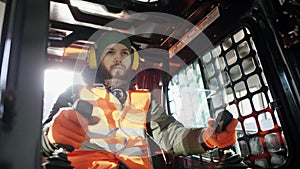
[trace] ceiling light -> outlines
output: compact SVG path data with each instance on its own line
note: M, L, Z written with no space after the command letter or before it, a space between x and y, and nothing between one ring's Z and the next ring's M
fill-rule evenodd
M108 11L106 7L106 6L99 4L85 1L81 0L70 0L70 4L75 7L76 7L82 12L93 15L104 16L116 18L121 18L128 14L127 13L127 12L123 10L119 13L113 13Z
M159 1L157 0L136 0L136 1L148 3L155 2Z

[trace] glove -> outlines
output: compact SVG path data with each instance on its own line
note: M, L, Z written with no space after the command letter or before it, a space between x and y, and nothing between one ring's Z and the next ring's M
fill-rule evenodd
M88 131L88 125L91 124L95 124L99 122L100 121L99 117L98 119L94 117L89 120L84 117L73 109L69 108L70 109L61 109L57 117L55 118L53 123L49 129L47 136L48 140L53 144L62 144L71 146L76 149L81 147L82 143L88 139L89 138L85 135Z
M214 147L223 148L228 147L234 145L236 141L236 131L235 129L238 123L238 120L233 118L231 122L228 125L225 130L219 133L216 133L217 123L214 119L212 119L208 120L208 127L204 129L203 130L202 134L202 138L205 144L210 148L216 148Z

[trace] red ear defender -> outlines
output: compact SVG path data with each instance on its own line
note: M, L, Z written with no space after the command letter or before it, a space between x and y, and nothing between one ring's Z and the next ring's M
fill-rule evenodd
M136 49L132 47L133 55L132 70L137 70L139 63L139 55Z

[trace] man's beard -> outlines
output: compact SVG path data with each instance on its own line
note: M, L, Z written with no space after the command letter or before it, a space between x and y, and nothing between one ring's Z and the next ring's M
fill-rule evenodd
M96 80L97 80L98 83L102 83L108 88L112 88L110 87L117 88L121 88L125 90L128 90L129 86L134 78L134 72L131 70L126 70L128 71L124 72L124 76L123 74L119 72L115 72L114 76L107 71L108 70L102 69L102 71L98 71Z
M113 74L115 75L110 75L111 78L109 79L116 79L125 80L128 73L127 72L129 71L123 72L121 73L120 71L116 70L117 71Z

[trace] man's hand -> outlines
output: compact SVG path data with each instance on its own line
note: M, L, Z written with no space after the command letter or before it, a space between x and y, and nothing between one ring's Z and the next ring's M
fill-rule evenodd
M71 146L76 149L76 148L80 148L83 142L87 140L88 140L88 138L85 134L89 131L88 130L89 121L79 113L74 110L74 109L70 108L68 109L62 109L54 120L54 121L47 134L47 137L52 144L63 144ZM99 119L92 119L90 123L96 124L95 123L99 122Z
M204 142L208 147L213 148L215 147L222 148L228 147L234 145L236 141L236 131L235 129L238 123L238 120L236 119L232 119L232 120L228 125L225 130L219 133L216 132L217 125L218 125L216 121L214 119L210 119L209 121L208 119L208 127L204 129L203 134L202 132L202 137L204 141Z

